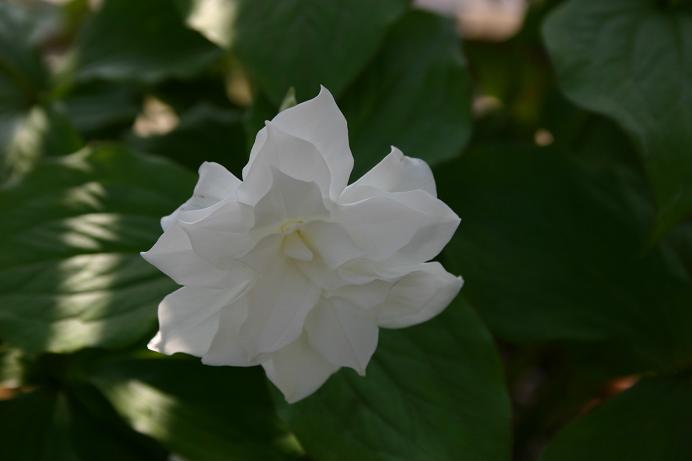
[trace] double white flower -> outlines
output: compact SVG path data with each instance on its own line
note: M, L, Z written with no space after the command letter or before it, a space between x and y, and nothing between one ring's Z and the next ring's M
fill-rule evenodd
M150 349L167 354L182 352L198 356L208 365L263 366L270 379L292 403L317 390L333 372L346 365L363 375L378 342L378 328L400 328L426 321L444 309L460 290L462 281L431 260L442 250L460 224L457 215L438 198L431 170L424 161L404 156L397 148L358 181L347 186L354 161L349 147L346 121L329 92L323 88L317 97L280 113L258 133L241 181L219 164L204 162L192 197L168 217L162 218L163 235L143 257L183 287L165 297L159 307L159 331L149 344Z

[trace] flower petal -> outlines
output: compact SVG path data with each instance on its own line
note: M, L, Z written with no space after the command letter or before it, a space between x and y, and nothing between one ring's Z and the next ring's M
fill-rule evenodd
M183 287L166 296L158 307L159 331L147 346L152 350L166 354L182 352L197 356L202 356L207 352L218 326L220 309L233 302L247 287L247 283L241 283L237 286L224 289L216 289L196 287Z
M343 286L349 282L338 275L338 271L329 269L321 258L316 258L309 262L296 261L296 265L310 282L321 289L326 290L332 290Z
M346 186L353 167L353 160L348 141L347 123L330 92L322 86L320 92L317 97L280 112L271 122L286 133L311 143L323 158L327 166L331 177L330 184L330 197L336 198ZM247 172L266 139L266 133L259 132L255 144L258 148L253 148L248 165L243 171L243 176L247 177Z
M232 269L238 265L237 260L253 248L256 242L250 232L254 222L253 210L246 205L230 200L226 200L214 206L214 210L209 214L201 219L189 222L185 221L179 221L180 226L187 234L192 248L197 255L214 265L223 269Z
M269 190L273 181L272 170L277 170L297 180L317 184L323 196L328 196L331 180L329 170L324 159L313 144L300 138L287 134L271 122L267 122L264 130L266 134L262 146L255 151L255 155L246 166L243 173L244 180L238 190L238 199L250 205L256 204Z
M273 239L276 243L276 253L264 268L258 269L254 285L248 293L248 316L241 330L241 338L253 358L261 354L272 353L292 342L300 335L307 315L316 304L319 298L320 290L306 279L300 270L288 259L279 256L279 239Z
M299 261L308 262L313 260L314 255L304 242L297 232L292 232L292 233L284 237L282 244L282 253L288 257Z
M382 327L389 328L401 328L424 322L435 316L445 309L458 293L463 284L463 280L449 273L437 262L420 264L416 269L400 279L392 288L384 303L376 308L378 324Z
M398 149L392 146L389 154L374 167L355 182L345 189L341 199L346 202L358 201L366 197L361 194L367 193L369 188L390 192L401 192L413 190L423 190L436 198L436 186L432 172L426 161L406 156Z
M356 306L366 309L372 308L381 304L386 300L394 283L383 280L374 280L367 283L359 284L350 284L339 287L328 292L328 297L334 297L341 298Z
M307 241L320 256L329 269L333 269L349 261L362 256L363 252L353 241L346 230L337 224L321 221L315 221L305 225L301 231L304 234Z
M247 297L243 296L231 305L223 308L219 315L219 325L208 350L202 358L202 363L207 365L220 366L249 366L258 365L257 361L251 359L249 352L244 346L240 338L240 330L248 314L248 308Z
M289 403L294 403L306 397L316 391L338 368L326 360L310 346L304 334L291 344L272 354L269 359L262 364L268 377L281 392Z
M396 253L399 258L404 258L411 262L423 262L431 259L438 254L451 238L459 223L459 217L441 201L422 190L393 193L381 192L369 198L353 203L341 204L334 213L334 219L346 229L357 246L363 249L368 259L382 260L393 257Z
M421 191L409 191L392 194L395 198L421 214L421 221L419 227L407 245L399 249L399 255L412 261L421 262L429 261L441 252L453 236L460 223L460 218L444 202Z
M170 215L162 218L161 223L164 232L174 222L178 219L181 213L188 211L204 209L220 201L234 196L238 187L242 182L237 178L224 167L214 162L204 162L199 169L199 178L194 190L191 198Z
M232 286L231 281L236 281L250 280L253 272L239 265L234 266L231 270L221 270L198 256L193 250L187 235L178 224L168 228L149 251L141 253L142 257L160 270L180 285L197 286L202 287L221 288Z
M364 376L366 367L377 346L378 334L378 328L371 313L365 309L357 307L339 298L331 298L322 300L310 314L306 322L306 329L310 343L322 356L335 365L351 367L360 374Z
M325 206L319 186L315 183L296 179L272 167L270 169L272 180L270 187L266 194L254 206L255 228L262 228L268 226L277 226L283 221L292 219L299 220L306 220L314 218L327 216L329 212Z

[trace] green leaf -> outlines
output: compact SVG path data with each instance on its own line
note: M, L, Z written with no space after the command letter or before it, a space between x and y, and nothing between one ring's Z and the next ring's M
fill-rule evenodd
M346 93L341 100L341 105L348 121L352 147L356 160L357 173L365 172L389 152L390 145L395 145L408 155L425 159L430 165L458 156L469 138L471 130L470 110L471 100L470 81L457 33L451 20L423 12L409 12L389 33L382 48L365 72Z
M162 461L166 459L165 452L143 437L126 429L121 421L108 419L107 411L95 415L81 402L72 395L50 390L39 390L24 394L20 393L10 400L0 401L0 458L15 461L91 461L95 459L106 461L120 461L124 460L141 461Z
M83 80L97 78L120 81L155 82L171 77L186 78L198 73L219 59L222 51L198 33L186 27L173 2L166 0L133 1L129 0L105 0L103 5L87 22L77 38L76 47L76 77Z
M229 459L252 459L271 460L284 458L279 447L283 435L279 428L263 375L258 368L213 367L202 365L198 360L180 356L172 358L148 355L137 357L120 357L98 361L88 372L89 379L104 392L119 413L139 432L152 437L174 452L194 461L225 461Z
M213 161L224 165L240 177L240 173L248 158L249 151L246 147L245 133L242 115L237 111L219 108L206 104L200 104L190 109L182 114L178 126L169 133L144 137L131 136L128 141L133 148L146 152L156 154L170 158L181 164L196 170L205 161Z
M36 23L30 15L20 7L9 3L1 3L0 8L0 117L19 108L28 108L36 102L40 92L44 90L48 79L47 73L34 46L36 37L35 31Z
M44 99L49 77L36 49L36 44L43 37L46 27L50 28L50 21L46 22L46 17L54 15L53 5L29 5L21 6L3 2L0 6L0 181L27 172L40 155L60 155L72 152L81 146L79 139L67 121L54 111L37 105Z
M25 371L24 354L19 350L10 348L0 344L0 388L14 388L18 387L23 383Z
M659 378L641 382L625 392L606 402L591 413L579 419L562 430L549 445L542 459L544 461L581 461L585 460L602 461L622 460L633 461L680 461L692 458L692 439L689 434L692 427L692 383L688 380L679 380L672 378Z
M17 113L15 117L0 120L0 178L15 178L30 171L39 159L45 156L60 156L74 152L82 147L83 143L68 120L56 111L36 106L24 113Z
M320 84L324 85L337 97L373 57L391 24L405 12L407 2L403 0L382 0L375 2L367 0L342 0L327 2L320 0L239 0L234 16L235 22L230 26L233 34L233 49L274 104L279 105L290 86L295 87L298 100L310 98L317 94Z
M682 263L662 247L647 246L648 236L647 224L621 179L605 170L601 175L585 171L569 158L551 149L523 148L499 145L470 151L454 163L446 164L437 173L440 195L462 218L462 225L445 252L445 260L453 272L461 274L466 280L465 295L476 306L494 333L511 341L577 340L607 342L607 347L637 359L642 368L677 368L692 363L692 282Z
M67 94L63 95L58 102L58 108L83 136L96 137L129 127L132 125L140 109L141 103L141 94L134 88L123 84L114 85L101 81L96 81L72 86Z
M163 296L174 289L174 284L140 257L139 252L148 249L160 233L159 218L171 212L186 199L192 188L194 175L166 161L135 155L124 150L107 146L83 151L61 159L46 159L18 184L0 190L0 208L3 218L0 222L0 337L7 342L30 351L66 352L86 347L117 347L130 344L151 332L156 324L156 306Z
M499 360L490 336L470 308L458 299L439 317L425 324L404 330L382 331L378 348L368 368L366 377L359 377L350 370L342 369L313 395L293 405L284 404L281 413L297 436L309 456L324 461L347 460L427 461L461 459L492 461L509 459L510 445L510 411Z
M562 90L577 104L615 119L632 134L640 146L659 206L657 230L659 234L689 214L692 209L692 97L692 15L681 5L652 0L595 0L577 1L573 0L558 8L545 23L544 34L547 48L557 72Z

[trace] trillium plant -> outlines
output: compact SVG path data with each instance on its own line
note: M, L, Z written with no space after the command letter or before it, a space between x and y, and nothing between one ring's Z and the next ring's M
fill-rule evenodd
M259 461L692 461L692 0L198 0L0 1L0 461Z
M462 287L462 279L447 272L439 262L431 262L455 233L461 219L437 197L432 171L424 161L406 156L395 146L381 162L355 182L348 184L353 165L346 122L330 92L323 87L315 98L282 111L258 133L240 180L219 164L207 162L200 167L198 182L190 199L161 221L163 233L152 248L141 255L182 287L164 298L158 307L159 329L148 348L166 354L181 352L200 357L203 364L219 366L262 366L270 380L279 388L289 403L299 401L317 390L340 367L350 367L363 376L377 346L379 328L402 328L424 322L444 310Z

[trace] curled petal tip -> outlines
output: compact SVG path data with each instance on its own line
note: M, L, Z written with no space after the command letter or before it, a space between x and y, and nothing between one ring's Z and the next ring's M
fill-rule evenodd
M162 340L160 332L159 332L147 343L147 348L153 352L164 353L161 346L161 340Z

